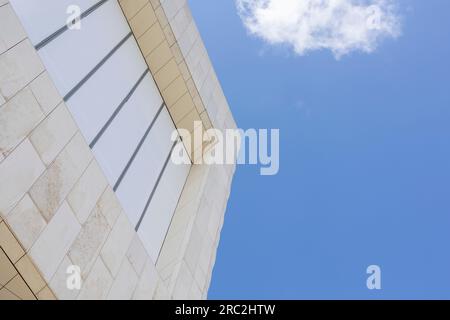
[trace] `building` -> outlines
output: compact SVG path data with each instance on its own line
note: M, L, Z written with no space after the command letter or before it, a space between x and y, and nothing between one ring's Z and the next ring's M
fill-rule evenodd
M191 132L198 130L236 128L234 120L185 0L0 0L0 299L206 299L235 165L193 165L194 147L186 145L183 138L170 140L175 129ZM185 147L188 164L176 165L171 160L171 153ZM212 147L207 140L202 147Z

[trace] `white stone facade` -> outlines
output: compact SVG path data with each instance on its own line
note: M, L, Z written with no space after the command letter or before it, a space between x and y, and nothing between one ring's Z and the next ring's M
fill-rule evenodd
M103 164L90 147L85 135L59 88L37 52L11 3L5 0L0 0L0 214L19 241L24 254L29 257L57 299L205 299L207 295L235 166L191 166L159 253L154 259L123 206L105 172ZM165 14L198 93L200 100L213 127L221 129L236 127L224 95L185 1L150 1L154 9ZM80 266L82 285L81 290L68 290L67 285L67 268L72 265Z

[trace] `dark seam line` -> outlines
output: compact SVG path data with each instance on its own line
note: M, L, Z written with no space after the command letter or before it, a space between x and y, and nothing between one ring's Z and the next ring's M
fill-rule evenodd
M117 190L126 174L131 166L136 157L140 150L147 137L155 123L164 107L164 102L160 107L157 113L139 143L136 149L127 164L120 176L115 184L113 188L114 191L118 191Z
M132 34L132 32L130 32L98 63L77 85L64 96L63 100L66 102L90 79L112 55L129 39Z
M37 44L35 47L36 50L39 50L45 46L63 33L68 30L68 26L66 23L66 25L62 27L46 38ZM80 15L80 20L83 19L93 12L101 6L106 2L109 0L102 0L95 4Z
M119 105L103 127L102 128L89 145L91 149L93 149L95 145L105 132L119 113L132 96L139 86L149 71L149 69L145 69L147 70L142 74L138 80L124 99Z
M152 199L160 182L170 159L173 151L175 147L178 143L178 141L175 141L171 149L162 169L155 184L146 204L139 220L135 228L136 233L138 231L143 220L145 216Z

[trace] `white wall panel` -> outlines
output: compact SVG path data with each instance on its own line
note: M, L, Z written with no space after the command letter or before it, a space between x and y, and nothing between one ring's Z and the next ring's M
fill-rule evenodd
M86 18L82 20L82 28L79 30L67 31L42 48L39 52L48 70L61 94L64 96L73 88L130 32L128 25L118 4L117 1L108 1L101 7Z
M147 67L139 52L134 39L129 38L118 50L72 97L67 101L67 105L73 114L87 141L90 143L109 119L115 110L127 95L141 76Z
M179 197L182 191L190 169L190 165L176 165L170 160L155 193L153 200L150 204L147 210L138 233L144 244L152 260L156 263L172 218L174 212L178 203Z
M64 26L65 26L69 16L67 13L67 8L71 5L78 5L83 13L85 11L98 2L98 0L15 0L10 0L10 2L17 13L28 33L30 39L34 46L43 40Z
M117 116L108 129L94 147L93 151L104 170L109 182L113 186L124 169L145 133L155 116L162 103L162 99L150 74L147 74L127 103L123 107L121 111Z

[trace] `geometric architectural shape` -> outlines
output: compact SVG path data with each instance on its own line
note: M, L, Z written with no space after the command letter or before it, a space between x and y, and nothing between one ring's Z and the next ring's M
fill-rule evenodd
M196 165L193 157L199 154L183 138L183 134L199 130L208 137L207 129L237 128L186 2L177 0L102 0L56 1L0 0L0 137L0 299L153 299L206 298L235 165ZM73 31L67 22L72 4L78 5L81 15L81 28ZM171 161L171 153L184 147L185 164L179 165ZM79 287L67 286L72 276L79 280Z

